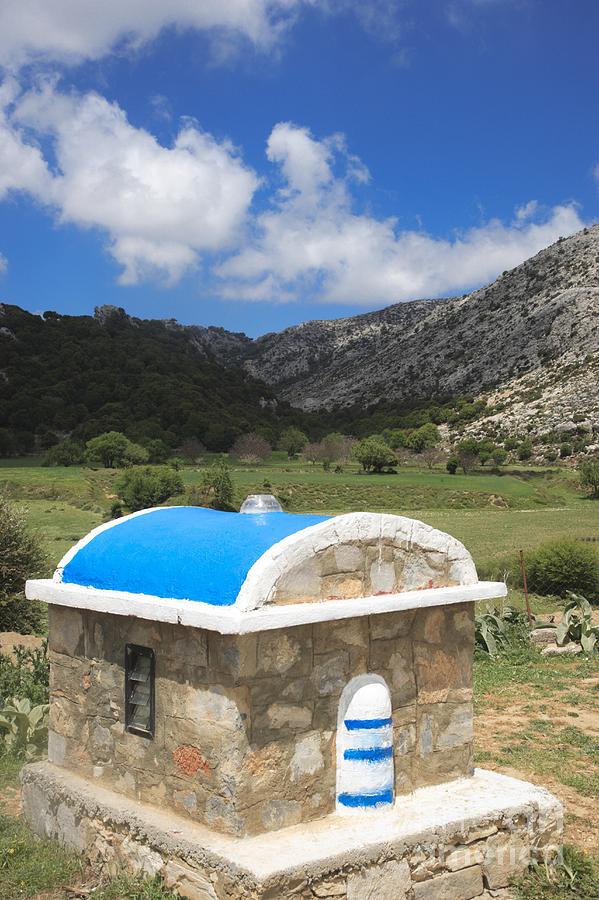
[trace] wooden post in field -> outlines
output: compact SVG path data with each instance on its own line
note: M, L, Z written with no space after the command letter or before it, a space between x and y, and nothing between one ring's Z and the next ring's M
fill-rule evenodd
M523 550L520 549L519 553L523 590L525 599L526 609L530 626L533 627L534 623L533 616L531 611L528 593L526 573Z

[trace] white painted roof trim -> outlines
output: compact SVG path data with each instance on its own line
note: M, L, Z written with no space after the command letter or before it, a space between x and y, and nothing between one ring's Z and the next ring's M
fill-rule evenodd
M347 543L387 540L410 549L414 546L445 556L451 568L449 579L462 585L477 583L477 575L475 565L469 552L462 543L452 536L418 520L394 514L362 512L353 512L337 515L319 523L297 531L275 543L261 555L249 569L235 602L237 609L247 612L267 606L276 590L277 581L294 567L321 551Z
M407 610L502 598L508 593L504 582L477 582L473 584L420 590L358 598L294 604L265 606L259 609L243 611L236 606L219 607L198 601L164 599L141 594L96 589L70 584L64 584L48 579L28 580L26 587L26 597L50 604L173 623L215 631L225 634L243 634L306 624Z

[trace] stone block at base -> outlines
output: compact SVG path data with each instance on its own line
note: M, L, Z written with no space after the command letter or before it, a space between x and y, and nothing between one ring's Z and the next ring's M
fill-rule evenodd
M328 900L471 900L506 886L511 878L525 870L532 855L544 855L561 843L563 810L559 801L544 789L488 771L476 770L475 776L419 790L399 798L390 812L349 817L332 815L314 822L287 827L272 833L243 838L221 834L169 812L131 800L47 762L26 766L22 773L24 815L38 836L54 839L80 853L97 869L112 873L121 867L151 875L161 873L167 884L191 900Z

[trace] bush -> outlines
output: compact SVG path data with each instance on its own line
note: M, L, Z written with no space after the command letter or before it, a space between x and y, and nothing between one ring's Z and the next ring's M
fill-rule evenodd
M571 456L573 451L572 444L565 442L560 445L560 458L566 458Z
M33 705L43 704L48 702L49 666L46 641L40 649L28 649L22 646L17 646L14 651L14 659L7 655L0 654L0 707L6 704L11 697L28 698Z
M46 454L43 461L43 466L47 467L56 466L66 467L74 465L79 465L84 462L85 452L83 445L70 439L66 439L60 443L50 448Z
M590 495L594 499L599 499L599 458L585 460L579 464L578 470L580 475L581 485Z
M213 464L209 470L205 472L200 486L192 491L189 496L189 501L192 505L205 506L215 509L226 511L236 511L233 502L234 498L233 485L228 464L222 460Z
M171 448L163 441L159 439L152 439L144 442L144 447L148 455L148 461L152 464L162 464L166 462L171 455Z
M525 461L529 460L532 456L533 452L533 448L532 443L528 440L524 440L520 445L517 450L517 456L520 461Z
M451 457L447 460L446 467L447 470L450 475L455 475L457 471L459 464L459 460L455 457Z
M570 592L580 593L592 601L599 599L599 559L594 549L574 540L566 539L548 543L529 553L526 561L529 590L542 595L553 595L564 597Z
M169 466L148 466L146 467L136 467L128 470L121 475L117 481L116 486L119 495L129 510L133 512L161 504L176 494L183 493L183 482L178 472Z
M44 611L41 605L26 600L23 593L25 580L40 575L44 572L46 560L37 537L27 529L24 514L0 495L0 631L17 631L21 633L38 632L44 620Z

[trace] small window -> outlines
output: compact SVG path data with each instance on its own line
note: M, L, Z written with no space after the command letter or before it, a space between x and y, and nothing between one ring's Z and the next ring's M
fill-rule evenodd
M155 658L154 651L149 648L127 644L125 652L125 700L126 728L128 732L150 738L154 738L154 728Z

